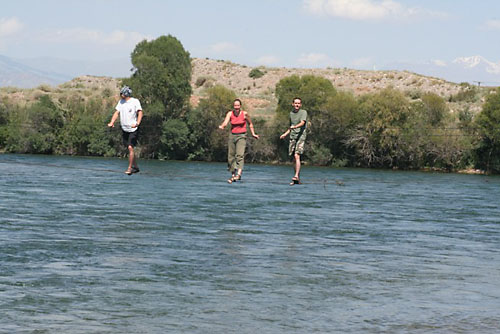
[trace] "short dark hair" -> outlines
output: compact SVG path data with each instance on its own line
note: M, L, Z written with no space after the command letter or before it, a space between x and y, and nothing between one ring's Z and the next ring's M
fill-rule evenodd
M291 101L294 102L296 101L294 100L299 100L302 104L302 99L300 97L296 97Z

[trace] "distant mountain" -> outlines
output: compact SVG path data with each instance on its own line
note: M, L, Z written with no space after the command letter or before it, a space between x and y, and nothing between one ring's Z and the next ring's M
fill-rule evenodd
M130 77L132 65L129 59L124 58L100 61L72 60L44 57L25 59L13 59L0 55L0 87L11 86L22 88L32 88L44 84L57 85L68 81L76 77L87 75L96 76L104 76L116 78ZM472 84L487 86L500 86L500 62L496 63L488 60L481 56L473 56L469 57L461 57L449 62L435 60L421 63L402 62L386 64L379 70L391 70L406 71L442 79L455 83L468 82Z
M14 59L0 55L0 87L11 86L22 88L31 88L36 87L42 84L57 85L68 81L76 77L87 75L117 77L126 77L130 76L132 66L129 60L125 58L113 60L97 61L68 60L49 57L44 57L25 59Z
M470 57L459 57L449 63L442 61L430 61L423 63L394 63L385 65L383 69L400 70L405 70L429 76L438 77L456 83L466 82L477 85L496 86L500 86L500 63L494 63L481 56L472 56Z
M106 76L118 78L126 77L130 76L132 65L129 59L125 58L99 61L85 60L72 60L47 57L37 57L39 58L23 59L18 61L29 66L52 72L59 72L71 77L72 78L85 75L100 76Z
M454 60L453 63L466 68L479 68L484 71L495 74L500 74L500 63L494 63L488 60L481 56L472 56L470 57L461 57Z
M44 71L19 62L4 56L0 56L0 87L13 86L21 88L30 88L38 86L42 84L56 85L71 79L71 76L62 74L56 72Z

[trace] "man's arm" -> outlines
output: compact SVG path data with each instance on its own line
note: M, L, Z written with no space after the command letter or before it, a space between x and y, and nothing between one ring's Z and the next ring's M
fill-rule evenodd
M143 116L143 111L141 110L139 110L138 113L137 123L133 126L131 127L133 128L138 127L140 124L142 120Z
M116 110L113 115L111 120L108 124L107 126L110 127L114 127L114 123L118 117L119 113L119 112L120 111Z
M301 127L305 125L307 123L305 122L307 121L303 120L301 121L297 124L293 126L290 126L290 129L293 129Z
M280 137L280 139L284 139L290 132L291 131L289 127L286 132L283 133Z

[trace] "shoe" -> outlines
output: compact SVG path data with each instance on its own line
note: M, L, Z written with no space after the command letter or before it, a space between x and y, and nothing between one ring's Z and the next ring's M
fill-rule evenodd
M132 168L128 168L124 173L128 175L131 175L133 173L133 169Z
M291 183L290 181L290 185L292 185L301 184L300 179L297 177L293 177Z
M140 171L140 169L136 167L133 167L132 169L132 173L139 173Z

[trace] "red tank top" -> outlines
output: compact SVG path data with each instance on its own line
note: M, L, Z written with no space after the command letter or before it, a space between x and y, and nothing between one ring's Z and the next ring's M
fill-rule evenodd
M242 111L241 109L238 116L235 115L234 109L231 113L230 121L231 125L231 132L234 134L239 134L246 133L247 131L246 125L247 125L243 109Z

